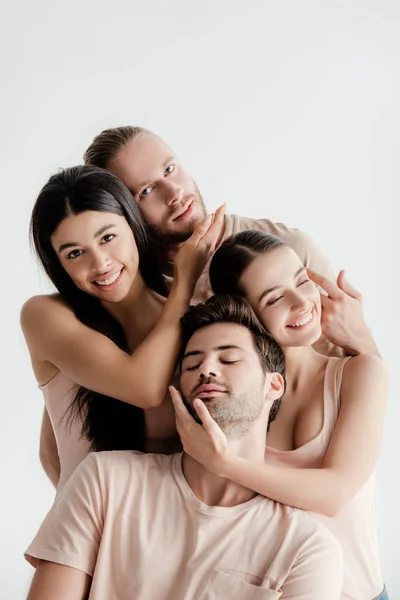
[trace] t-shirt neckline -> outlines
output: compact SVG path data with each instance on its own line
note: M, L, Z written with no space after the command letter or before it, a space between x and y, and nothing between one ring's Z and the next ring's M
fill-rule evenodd
M257 495L252 499L238 505L229 507L213 506L209 506L197 498L188 484L182 470L182 465L183 453L179 453L174 456L173 461L173 470L176 481L182 493L188 502L192 505L195 510L211 517L220 517L227 518L247 511L251 508L262 502L269 502L269 500L261 495Z

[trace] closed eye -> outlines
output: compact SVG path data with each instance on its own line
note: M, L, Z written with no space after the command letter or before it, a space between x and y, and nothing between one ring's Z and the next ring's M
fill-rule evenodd
M188 367L186 367L186 370L189 371L193 371L200 367L200 365L201 363Z
M224 360L220 359L220 362L223 364L235 364L239 362L239 360Z
M275 304L277 302L282 298L284 297L282 296L280 296L276 298L267 302L266 305L267 306L271 306Z
M301 286L302 285L311 281L310 279L305 279L305 280L299 283L297 287Z

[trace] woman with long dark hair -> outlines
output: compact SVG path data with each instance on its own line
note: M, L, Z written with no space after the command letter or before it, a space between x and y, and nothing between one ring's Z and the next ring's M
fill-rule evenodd
M42 427L42 463L55 486L62 486L73 470L89 451L132 449L143 451L166 450L161 441L175 436L172 404L164 401L175 370L180 343L180 318L188 307L197 280L214 249L223 221L223 208L206 217L182 247L175 262L175 279L168 297L151 242L140 212L128 189L117 177L102 169L91 166L79 166L66 169L51 177L38 196L31 216L31 233L38 258L58 293L30 298L22 308L21 323L31 357L34 372L45 399L45 410Z
M205 428L191 424L190 435L179 419L179 411L185 410L178 398L178 427L185 451L212 471L281 503L311 511L328 526L342 544L345 570L342 600L387 600L381 571L374 514L373 473L379 452L385 403L387 395L387 375L383 363L377 356L365 355L341 358L324 356L314 351L312 345L321 335L321 300L319 292L296 253L278 237L259 231L244 231L227 239L215 253L210 265L210 278L214 292L240 295L249 302L262 323L284 350L287 386L279 410L275 411L267 440L265 463L257 463L234 456L224 435L208 413L206 406L210 400L197 402L196 410ZM240 357L234 356L229 365L233 370ZM191 367L201 373L201 359Z

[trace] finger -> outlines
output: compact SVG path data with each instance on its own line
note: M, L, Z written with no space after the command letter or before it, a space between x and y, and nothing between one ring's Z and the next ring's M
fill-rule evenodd
M216 434L219 431L221 431L219 426L211 416L209 411L203 402L199 399L195 399L193 404L196 411L198 415L202 422L204 428L211 436Z
M193 419L187 409L183 402L181 395L175 387L171 386L170 385L169 390L174 407L177 419L181 425L187 425L192 423Z
M224 226L226 205L222 204L215 212L214 217L212 222L208 229L203 236L201 241L211 246L211 248L215 248L221 234L222 230Z
M185 243L190 244L197 246L200 241L208 231L213 221L213 214L208 214L204 219L197 224L192 234Z
M324 290L328 295L332 299L339 299L341 294L341 290L340 289L335 282L307 267L307 273L310 279Z
M357 290L348 282L345 271L341 270L339 273L337 280L337 284L340 289L347 294L355 299L360 300L362 299L362 294Z

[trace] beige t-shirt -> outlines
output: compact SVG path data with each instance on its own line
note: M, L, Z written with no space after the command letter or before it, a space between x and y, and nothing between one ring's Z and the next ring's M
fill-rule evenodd
M238 506L228 507L207 506L196 498L187 483L182 471L182 454L168 455L155 455L116 451L90 454L79 466L61 491L34 540L26 552L27 559L34 565L41 559L63 564L83 571L93 577L89 600L214 600L218 599L275 600L282 597L294 600L339 600L342 584L342 557L339 545L326 528L305 512L282 505L260 496Z
M303 264L331 280L335 279L333 270L326 258L310 237L298 229L288 227L281 223L275 223L267 219L253 219L232 214L225 217L225 229L223 241L230 236L246 230L259 230L276 235L282 239L297 253ZM203 302L212 295L212 291L209 278L209 262L198 281L193 298L193 304ZM343 356L343 351L329 342L323 335L313 346L316 351L326 356ZM173 275L173 262L167 261L160 265L169 288L172 283Z

